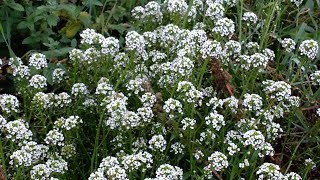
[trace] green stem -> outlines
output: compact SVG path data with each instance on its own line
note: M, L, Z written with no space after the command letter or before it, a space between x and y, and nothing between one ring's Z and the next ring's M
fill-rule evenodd
M96 133L95 142L93 154L91 160L91 167L90 169L92 173L95 168L97 163L96 160L97 160L98 146L99 141L100 131L102 124L103 114L100 117L98 127Z
M2 166L2 169L4 173L4 180L8 179L6 177L6 167L4 154L3 150L2 139L0 136L0 154Z

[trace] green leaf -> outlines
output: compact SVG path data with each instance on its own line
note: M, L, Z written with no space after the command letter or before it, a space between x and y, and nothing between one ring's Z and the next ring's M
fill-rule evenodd
M103 4L98 0L87 0L89 1L88 4L90 5L103 6Z
M66 55L67 54L73 49L75 48L70 47L66 47L64 48L63 48L51 50L44 52L43 53L46 57L50 59L51 58L62 56Z
M88 27L91 23L91 17L88 13L83 11L84 12L80 12L78 19L79 17L79 19L85 27Z
M49 15L47 18L48 25L51 27L54 26L56 26L59 20L59 17L58 17L54 15Z
M30 36L26 38L22 41L22 44L32 44L36 42L37 42L36 38L32 36Z
M24 11L24 7L20 4L13 2L11 3L9 3L8 6L15 10L20 11Z

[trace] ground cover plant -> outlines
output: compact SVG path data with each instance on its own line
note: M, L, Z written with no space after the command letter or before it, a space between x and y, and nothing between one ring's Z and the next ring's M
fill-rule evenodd
M205 0L167 0L147 2L132 8L130 26L123 38L117 38L90 28L81 32L77 48L70 50L67 60L51 62L42 52L33 52L27 58L11 57L8 62L0 60L0 65L6 63L11 67L15 91L11 94L0 94L0 150L1 168L0 174L2 179L146 179L168 180L185 179L313 179L318 178L319 150L320 85L318 20L314 18L319 2L287 1L270 1ZM282 22L289 13L303 19L304 23L297 21L298 28L290 29L292 22ZM301 15L305 8L309 8L308 19Z

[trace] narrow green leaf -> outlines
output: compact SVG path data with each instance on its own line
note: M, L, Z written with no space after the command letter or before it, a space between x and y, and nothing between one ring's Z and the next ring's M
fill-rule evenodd
M20 4L13 2L11 3L9 3L8 6L15 10L20 11L24 11L24 7Z

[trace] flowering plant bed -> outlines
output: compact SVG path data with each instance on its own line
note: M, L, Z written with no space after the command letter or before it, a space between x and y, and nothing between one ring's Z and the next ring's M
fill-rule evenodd
M283 13L281 5L292 2L273 1L264 9L268 15L260 17L247 9L242 1L209 1L193 0L188 3L183 0L166 0L161 3L150 1L144 6L137 6L132 11L133 22L131 28L126 34L123 42L115 37L105 36L92 29L81 31L79 47L70 51L68 60L64 62L52 63L41 53L34 53L25 60L18 57L10 58L8 64L13 70L12 75L15 85L15 94L0 94L0 125L1 135L0 144L1 174L8 179L150 179L289 179L306 179L314 176L319 158L308 155L316 152L316 146L310 137L315 134L319 137L317 121L320 115L319 98L320 73L318 69L319 45L315 39L291 39L295 37L274 37L270 35ZM305 140L311 141L306 150L301 147ZM299 7L299 1L294 1L294 5Z

